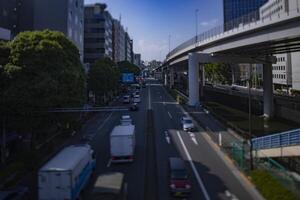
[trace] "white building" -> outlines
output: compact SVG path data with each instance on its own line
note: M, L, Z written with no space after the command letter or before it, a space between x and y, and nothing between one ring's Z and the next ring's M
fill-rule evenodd
M300 80L299 82L300 74L300 53L286 53L284 54L274 54L277 58L277 63L273 65L273 77L274 89L288 89L292 87L294 89L300 89ZM270 0L260 8L260 20L272 19L272 17L277 17L284 13L291 12L297 7L297 0Z

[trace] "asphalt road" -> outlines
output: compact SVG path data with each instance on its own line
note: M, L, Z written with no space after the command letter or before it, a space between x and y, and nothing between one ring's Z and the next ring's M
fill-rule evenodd
M219 156L207 142L204 138L201 132L188 133L181 130L180 119L184 114L180 106L174 101L163 87L155 81L150 81L147 87L141 90L141 97L142 101L139 105L140 110L136 112L124 111L117 111L106 113L105 117L97 122L97 118L88 124L85 129L85 134L90 134L94 136L91 143L97 155L97 160L96 175L108 172L124 172L128 191L128 200L140 200L144 199L145 184L146 153L147 109L153 109L156 159L152 161L157 165L157 181L158 200L164 200L171 199L169 194L168 185L169 187L167 162L169 157L180 156L185 160L189 173L192 184L192 192L189 199L193 200L206 199L220 199L225 200L234 199L247 200L253 199L248 190L241 185L239 181ZM114 126L118 125L122 114L128 114L133 118L133 122L136 126L136 144L135 159L133 163L119 164L110 164L109 135ZM90 199L91 190L96 177L95 175L85 190L84 194L84 199Z

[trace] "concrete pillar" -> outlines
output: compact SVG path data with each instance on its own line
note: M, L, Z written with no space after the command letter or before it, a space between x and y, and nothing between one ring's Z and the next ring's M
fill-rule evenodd
M264 116L267 118L271 118L274 116L273 99L273 87L272 68L272 64L264 64L263 69L263 89L264 107Z
M188 57L188 78L189 96L189 100L188 104L191 106L195 106L199 101L199 69L197 55L196 53L190 53Z
M205 69L203 63L200 67L200 78L201 76L200 85L200 89L199 94L200 92L200 97L203 98L204 94L205 79Z
M174 84L174 69L172 66L170 69L170 86L169 84L170 88L173 88Z

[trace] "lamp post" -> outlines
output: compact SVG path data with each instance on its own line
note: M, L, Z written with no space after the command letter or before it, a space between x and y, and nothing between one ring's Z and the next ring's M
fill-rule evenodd
M252 79L252 64L250 64L249 67L249 71L248 88L248 102L249 116L248 116L249 118L248 123L249 121L248 127L249 131L249 135L250 141L249 139L250 145L250 168L252 171L254 167L253 164L253 157L252 148L253 150L252 141L252 113L251 96Z
M195 23L196 33L195 37L196 43L195 43L197 46L198 38L198 17L199 9L196 9L195 12L195 21L196 25Z
M170 55L171 42L171 35L169 33L168 39L169 53Z

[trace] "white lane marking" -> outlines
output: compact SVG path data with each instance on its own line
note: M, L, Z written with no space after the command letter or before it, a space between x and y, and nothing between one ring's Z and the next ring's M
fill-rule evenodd
M111 164L111 160L112 161L110 158L107 164L107 168L109 168Z
M190 164L194 173L198 183L201 189L206 200L210 200L210 198L207 191L199 174L197 170L196 169L196 168L188 151L185 145L181 136L180 135L179 131L177 131L177 135L179 139L185 153L188 161L189 161Z
M149 102L148 100L149 105L148 103L148 109L151 110L151 95L150 90L150 86L149 84L148 90L148 94Z
M170 118L172 119L172 116L169 111L167 112Z
M193 141L195 145L198 145L198 143L196 139L195 134L191 132L188 132L192 141Z
M207 109L203 109L206 114L209 114L209 111Z
M103 127L110 118L112 116L113 112L110 113L110 114L104 121L97 129L98 131L103 128ZM96 135L96 134L95 133L95 135Z
M165 131L165 137L168 144L170 144L170 138L168 134L168 131Z
M228 190L226 190L225 193L226 197L230 198L232 200L238 200L238 198Z

